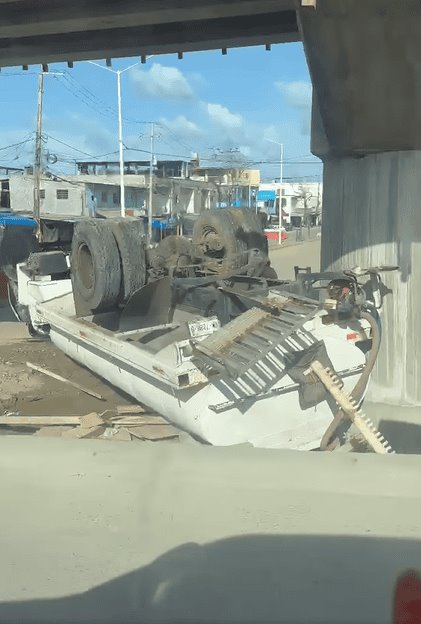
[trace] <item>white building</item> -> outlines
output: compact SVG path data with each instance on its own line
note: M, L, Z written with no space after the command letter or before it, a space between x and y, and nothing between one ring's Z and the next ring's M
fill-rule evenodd
M279 215L279 205L282 210L282 220L285 225L289 224L294 227L298 227L302 225L315 225L321 222L322 208L322 201L323 187L321 183L295 182L293 183L289 182L279 183L274 182L260 184L257 198L258 200L258 209L267 213L268 215L276 217Z
M53 176L41 175L41 215L46 216L76 217L84 215L92 216L99 212L104 216L120 215L120 176L116 173L81 173L77 175L67 175L64 180ZM152 179L152 211L155 216L173 215L183 213L197 213L216 206L218 199L217 191L213 184L182 177L165 177L155 174ZM7 186L8 198L2 186L5 208L7 198L11 211L30 213L33 208L34 179L31 173L21 173L12 176L3 184ZM148 173L127 173L124 177L126 214L132 216L146 215L148 208L150 179Z

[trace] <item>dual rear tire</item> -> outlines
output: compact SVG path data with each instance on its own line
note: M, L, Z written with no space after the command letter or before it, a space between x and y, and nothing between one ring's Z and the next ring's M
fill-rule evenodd
M71 271L77 314L93 314L113 310L119 305L125 305L133 295L146 283L147 277L146 249L142 221L127 218L110 220L88 219L81 221L75 226L71 251ZM264 265L268 260L268 244L259 218L252 211L243 209L223 209L204 211L195 222L191 243L184 238L168 237L150 255L152 260L165 266L176 266L188 264L189 258L196 258L210 267L231 271L246 266L252 257Z
M140 226L136 220L110 220L88 219L79 222L75 227L71 246L71 274L76 306L86 314L90 312L93 314L113 310L117 305L127 303L131 296L146 283L146 258L145 245Z

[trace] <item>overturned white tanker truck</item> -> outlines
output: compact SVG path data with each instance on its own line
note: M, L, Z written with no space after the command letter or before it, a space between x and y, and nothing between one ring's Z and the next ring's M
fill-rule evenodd
M85 219L75 225L70 250L37 250L16 267L16 278L11 285L13 306L32 332L47 336L69 356L202 441L216 446L248 443L257 447L308 450L333 450L346 444L350 447L387 454L393 450L360 409L380 345L380 271L386 267L337 273L313 273L296 268L295 281L280 280L269 263L268 245L258 216L247 210L227 209L204 212L195 222L192 238L169 236L154 247L147 247L141 222L134 219Z

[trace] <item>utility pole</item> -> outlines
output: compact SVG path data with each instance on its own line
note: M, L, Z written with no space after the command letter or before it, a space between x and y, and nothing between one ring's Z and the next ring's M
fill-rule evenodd
M154 131L154 124L153 121L150 125L150 157L149 180L149 190L148 213L148 239L150 244L152 241L152 231L153 209L153 176L154 154L154 138L155 140Z
M283 182L283 177L284 155L284 145L282 142L280 145L280 183L282 186Z
M41 238L40 211L40 192L41 170L42 140L42 120L43 98L43 94L44 90L43 85L43 81L44 77L42 71L38 77L38 92L37 115L34 167L33 175L34 179L34 194L33 215L37 225L37 231L36 235L39 241Z
M121 71L119 70L116 72L117 76L117 87L118 109L118 121L119 143L119 158L120 180L120 196L121 216L126 217L125 195L124 172L124 153L122 123L122 114L121 91Z

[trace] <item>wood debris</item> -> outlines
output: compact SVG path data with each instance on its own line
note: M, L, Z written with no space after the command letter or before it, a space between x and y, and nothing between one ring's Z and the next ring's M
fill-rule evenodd
M93 412L88 414L81 417L80 418L80 425L85 428L89 428L97 426L103 426L105 422L104 418L96 412Z
M102 401L105 400L103 396L77 383L63 377L53 372L29 362L26 362L26 366L30 369L34 371L38 372L71 386L84 393L89 395Z
M122 406L117 406L116 409L116 413L119 415L130 415L141 414L145 413L145 409L143 406L137 405L124 405Z
M11 428L25 427L34 429L37 436L82 439L98 438L123 441L143 440L155 441L176 439L179 435L177 429L168 423L163 417L149 413L145 415L145 408L139 405L118 406L113 410L107 410L101 413L93 412L80 416L23 416L11 414L0 417L0 425L6 425Z
M84 427L80 426L74 428L71 430L63 433L62 437L67 438L74 438L78 439L87 438L95 438L101 436L105 430L105 426Z
M158 416L136 417L126 417L121 417L112 418L111 421L114 425L125 426L130 426L153 425L153 426L160 425L166 425L167 421L163 418Z
M104 433L103 437L107 439L119 441L132 441L132 437L128 429L122 428L113 429L114 429L109 430L108 435L106 435L107 431Z
M80 417L76 416L24 416L17 416L11 415L9 416L0 416L0 425L5 425L13 427L26 426L33 426L38 428L43 426L54 425L80 425Z
M148 425L133 427L127 430L130 434L139 439L153 441L166 440L178 438L178 431L171 425L167 424L165 425Z

